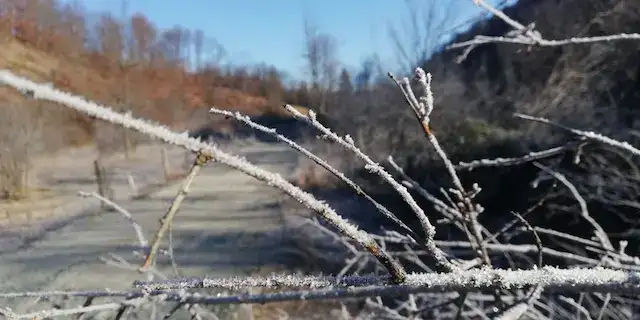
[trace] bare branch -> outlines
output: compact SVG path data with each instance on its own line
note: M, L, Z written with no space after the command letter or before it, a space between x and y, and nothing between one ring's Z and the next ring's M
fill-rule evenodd
M545 166L538 163L534 163L537 167L541 169L551 175L567 187L578 202L580 206L581 210L581 215L594 229L594 233L605 249L613 251L614 249L612 244L607 234L597 221L589 214L588 208L585 200L579 193L575 186L563 175Z
M626 293L640 292L640 273L635 271L628 271L609 269L600 267L564 269L547 266L536 270L473 270L450 273L421 273L409 274L405 283L400 285L393 285L394 289L385 292L409 293L424 292L457 291L475 290L485 288L500 288L504 289L540 285L547 289L568 292L588 291L593 292L603 291L607 292L606 288L616 287ZM135 282L134 287L151 289L162 288L166 289L205 288L215 288L236 289L248 286L274 288L286 286L314 289L321 288L350 288L355 292L361 290L376 290L371 286L390 284L390 277L355 276L343 278L283 275L264 277L220 279L204 278L200 279L196 278L148 282ZM377 290L386 290L381 288Z
M190 138L187 133L178 134L163 126L132 117L131 115L118 113L111 109L86 100L80 97L66 93L45 85L41 85L15 75L7 70L0 70L0 81L19 90L32 92L34 98L59 103L91 116L134 130L156 139L196 152L204 151L212 156L212 160L226 165L279 189L314 211L347 236L354 240L378 259L394 276L397 282L403 282L405 272L402 266L379 248L378 244L366 233L344 219L325 203L317 200L314 196L298 188L279 175L260 168L239 157L224 152L215 146L210 144L204 143L198 139Z
M199 152L188 174L185 178L181 187L172 202L170 207L164 217L160 221L161 225L156 234L150 249L145 259L143 264L140 268L141 273L147 271L153 264L157 253L160 247L161 241L164 235L170 227L172 222L188 192L191 185L199 172L207 162L211 160L212 156L204 152Z
M405 187L399 183L381 166L355 146L352 139L348 136L344 139L339 136L323 125L316 119L314 112L310 111L309 116L304 115L290 105L284 106L295 118L306 122L324 134L328 139L339 144L348 150L354 153L355 155L366 163L365 168L371 172L380 176L383 180L394 188L394 189L403 199L407 203L418 219L425 234L424 245L430 253L430 255L437 269L449 272L457 269L449 262L444 254L434 245L433 241L435 237L436 229L431 223L429 219Z
M414 77L421 87L424 95L417 99L407 77L400 80L396 79L390 72L388 75L402 92L406 101L410 106L426 137L444 164L455 188L453 192L465 210L463 212L465 224L470 231L470 240L475 242L477 252L487 266L491 266L491 261L483 244L482 228L479 223L477 217L484 209L480 206L472 203L471 198L463 186L461 181L450 159L431 130L430 123L430 116L434 108L434 100L431 88L431 82L432 78L430 73L426 73L422 68L416 68Z
M475 160L470 162L461 162L454 167L457 169L466 169L470 171L480 167L498 167L519 165L533 161L551 157L562 153L570 149L571 145L566 145L540 151L531 152L521 157L504 158L484 159Z
M85 306L69 309L56 309L44 310L27 314L20 314L8 313L7 315L8 319L14 320L23 319L43 319L55 317L69 316L74 315L107 310L115 310L124 307L138 306L144 299L135 299L122 302L123 303L109 303L91 306Z
M122 214L130 223L134 229L141 249L147 248L148 242L140 225L135 221L130 213L125 209L116 203L102 196L95 192L79 192L79 195L85 197L93 197L104 203L108 206L112 208Z
M633 146L627 142L621 141L616 140L606 136L590 131L584 131L567 127L556 123L544 118L531 116L517 113L516 112L515 116L522 119L539 122L552 125L555 127L561 128L574 134L585 138L605 144L613 147L618 148L631 153L635 155L640 155L640 150Z
M640 40L640 33L632 33L630 34L624 33L613 35L586 37L573 37L568 39L556 40L550 40L544 39L540 33L534 29L536 24L525 26L508 16L503 12L487 3L483 0L472 0L478 5L511 26L514 30L508 32L505 36L497 37L492 37L479 35L470 40L452 44L446 47L448 49L467 48L458 61L461 62L473 49L479 45L490 43L510 43L551 47L562 46L572 44L586 44L600 42L607 42L629 40Z
M255 129L270 135L285 143L291 147L304 155L337 177L354 190L357 195L361 196L374 205L379 212L402 228L406 231L415 236L414 230L412 230L394 214L381 204L376 201L354 182L341 172L334 168L325 161L295 142L276 132L276 130L268 128L252 121L249 117L244 116L237 112L233 112L212 108L211 107L210 112L231 117Z
M68 291L9 293L0 293L0 298L41 297L65 296L72 297L117 297L134 298L146 295L151 296L166 295L166 302L181 299L189 303L217 304L224 303L254 303L297 300L306 298L311 300L324 299L333 299L342 297L393 296L423 292L470 291L496 288L501 290L541 285L546 290L568 292L614 292L622 294L636 294L640 292L640 273L635 271L614 270L601 267L562 269L547 266L536 270L507 270L497 269L473 270L450 273L416 273L407 275L406 282L402 284L394 284L389 276L368 276L339 278L329 277L299 277L287 275L275 280L271 277L234 278L230 279L213 279L209 278L185 281L182 279L165 282L136 282L135 286L152 288L156 285L167 287L174 286L184 288L193 287L224 288L240 288L247 285L270 288L285 285L314 289L310 291L293 291L253 295L206 297L198 299L199 294L190 294L183 291L146 290L138 291Z

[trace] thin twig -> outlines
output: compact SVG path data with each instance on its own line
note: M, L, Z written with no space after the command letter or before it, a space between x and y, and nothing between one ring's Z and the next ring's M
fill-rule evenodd
M391 220L407 232L415 236L415 232L411 229L394 214L387 209L386 207L379 203L370 196L359 186L344 174L333 167L328 163L314 154L310 151L279 133L274 129L266 127L252 121L248 116L244 116L237 112L232 112L215 108L211 108L209 112L234 118L236 120L241 122L250 127L272 136L285 143L289 146L307 157L325 169L338 178L354 190L356 194L363 197L375 206L378 211Z
M540 117L536 117L517 113L513 115L518 118L548 124L558 128L560 128L582 137L605 144L613 147L618 148L631 153L634 155L640 155L640 150L633 146L629 143L624 141L619 141L614 139L595 132L589 131L584 131L568 127L557 123L547 119Z
M471 203L471 199L463 186L454 166L431 129L430 120L430 116L434 109L434 100L431 88L431 74L426 72L421 68L416 68L415 73L415 78L422 88L424 96L417 98L407 78L400 80L396 79L390 72L388 75L394 82L404 95L406 101L409 105L414 113L415 117L421 126L426 137L444 164L456 190L455 194L458 200L466 207L464 221L470 231L470 240L474 242L479 255L487 266L491 267L491 261L486 250L483 245L482 229L478 221L477 216L482 210L482 208Z
M177 194L173 200L165 216L160 220L161 226L157 231L150 249L142 265L139 270L142 272L146 272L154 263L155 257L160 247L162 239L164 235L170 227L174 218L187 194L192 183L197 175L206 163L212 159L212 156L205 152L199 152L188 174L185 178Z
M48 318L68 316L108 310L114 310L123 307L138 306L143 300L141 299L134 300L130 300L120 303L108 303L97 305L80 307L69 309L58 309L44 310L27 314L12 314L8 315L8 319L12 320L27 319L43 319Z
M436 229L431 223L429 219L422 209L404 186L398 182L380 165L374 161L355 146L352 139L348 136L344 139L333 132L318 121L314 112L310 110L308 116L304 115L290 105L285 105L285 109L291 113L295 118L303 121L312 126L333 142L337 143L354 154L366 163L365 168L380 177L393 188L403 199L407 203L418 219L425 235L424 245L428 252L430 252L430 256L437 270L449 272L456 270L456 267L449 261L442 251L437 248L433 242L436 233Z
M470 171L480 167L493 167L514 166L550 157L561 154L573 146L571 145L564 145L541 151L532 152L520 157L503 158L485 159L481 159L468 162L460 162L454 167L457 169L465 169Z
M537 162L533 164L547 173L551 175L563 184L569 189L571 193L578 202L581 210L580 211L582 217L593 227L595 236L600 242L605 249L613 251L614 249L612 244L606 232L600 225L590 214L585 200L580 194L575 186L563 175Z
M622 33L613 35L609 35L588 37L572 37L567 39L557 40L550 40L544 39L540 33L534 29L536 24L531 24L526 26L511 18L502 11L494 7L482 0L472 0L478 5L512 27L514 30L510 31L504 36L492 37L483 35L479 35L470 40L452 44L446 47L447 50L459 48L467 48L458 62L460 62L469 55L470 51L480 45L490 43L511 43L549 47L565 46L571 44L586 44L600 42L607 42L627 40L640 40L640 33Z
M146 249L148 246L148 242L140 225L135 221L130 213L125 209L116 203L102 196L95 192L83 192L81 191L77 193L83 197L93 197L97 199L106 205L112 208L123 215L129 222L134 229L139 243L140 249Z
M537 266L538 268L542 268L543 264L543 252L544 250L541 239L535 230L531 225L523 216L516 212L510 212L522 223L523 223L529 232L531 232L534 237L535 241L535 244L538 250L538 259Z

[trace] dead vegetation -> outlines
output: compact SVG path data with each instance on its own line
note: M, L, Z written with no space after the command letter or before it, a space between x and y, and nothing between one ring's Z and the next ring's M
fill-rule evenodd
M41 114L35 114L34 110L42 112L43 108L24 105L2 105L2 117L0 117L0 197L6 200L17 200L28 196L32 186L29 183L32 157L42 151L44 147L42 134L43 118Z

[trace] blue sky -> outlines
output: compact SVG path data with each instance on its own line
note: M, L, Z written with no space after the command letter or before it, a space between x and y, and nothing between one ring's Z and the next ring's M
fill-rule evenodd
M399 25L408 16L407 7L403 0L179 0L128 0L128 13L142 12L160 28L167 28L178 25L191 29L202 29L208 37L213 38L223 45L228 53L228 62L236 64L250 64L263 62L273 65L295 77L304 76L304 61L302 57L304 41L304 22L306 18L322 32L330 34L337 39L339 59L348 67L356 67L364 57L376 52L385 63L395 63L393 47L390 45L388 31L390 24ZM455 25L479 14L482 10L474 5L471 0L435 0L444 3L454 3L456 18L451 24ZM122 13L122 2L118 0L79 0L91 13L109 11L118 16Z

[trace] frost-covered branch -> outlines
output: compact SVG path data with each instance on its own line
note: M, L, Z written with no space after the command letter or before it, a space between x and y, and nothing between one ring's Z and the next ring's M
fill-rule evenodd
M629 40L640 41L640 33L622 33L613 35L609 35L588 37L572 37L567 39L555 40L547 40L536 30L534 23L526 26L508 16L502 11L494 7L483 0L472 0L478 5L512 27L514 30L507 32L504 36L492 37L494 36L476 35L473 39L452 44L446 47L450 49L466 48L463 54L458 58L458 62L463 61L469 54L474 49L480 45L491 43L509 43L550 47L564 46L571 44L587 44L601 42L608 42Z
M368 234L344 219L324 202L317 200L313 195L298 188L279 175L260 168L250 163L245 159L226 153L215 146L190 137L185 133L176 133L164 126L133 117L129 114L122 114L111 109L86 100L80 97L63 92L46 85L37 84L25 78L17 76L7 70L0 70L0 82L24 92L28 92L35 98L58 103L76 110L93 117L134 130L153 138L196 152L204 151L211 155L213 161L224 164L279 189L314 211L342 233L352 239L376 257L381 264L385 266L398 282L402 282L405 274L404 268L383 250L378 245Z
M238 112L232 112L215 108L211 108L209 113L212 113L234 118L235 120L239 121L252 128L268 134L285 143L289 146L307 157L325 169L338 178L354 190L357 195L361 196L374 205L379 212L405 230L415 236L414 230L412 230L394 214L391 212L384 206L375 200L353 181L350 179L343 173L333 167L326 161L322 159L297 143L277 132L275 129L269 128L254 122L247 116L242 115Z
M131 301L125 301L121 303L107 303L98 305L77 307L78 308L62 309L57 309L43 310L31 313L21 314L14 313L8 310L0 310L0 314L4 314L9 320L30 319L43 319L68 316L79 315L95 312L110 310L116 310L125 307L138 307L145 299L136 299Z
M605 144L628 152L634 155L640 155L640 150L635 147L629 143L624 141L619 141L614 139L592 131L585 131L572 128L559 124L545 118L516 113L515 116L522 119L543 123L548 124L553 126L570 132L578 136Z
M165 215L160 220L161 224L156 233L153 242L140 270L141 271L146 271L154 264L156 256L161 244L161 241L165 233L169 230L174 218L187 194L192 183L199 172L209 160L211 160L212 156L205 152L199 152L188 174L185 178L182 184Z
M140 225L135 221L130 213L125 209L116 203L102 196L95 192L79 192L78 194L83 197L93 197L104 203L108 206L112 208L123 215L132 226L136 234L140 248L144 249L148 246L148 242Z
M87 297L135 298L161 296L164 301L181 301L187 303L216 304L262 303L279 301L318 300L380 296L399 296L416 293L459 291L458 292L492 289L514 289L541 286L547 291L576 292L615 292L619 294L640 294L640 272L616 270L599 267L590 268L561 269L553 267L545 267L535 270L505 270L497 269L473 270L450 273L420 273L408 274L404 284L394 284L389 276L376 277L370 276L341 278L325 277L305 277L285 276L275 281L273 277L263 277L220 279L206 278L202 279L172 280L168 282L137 282L135 286L148 288L159 287L175 287L181 290L161 290L147 289L127 291L62 291L11 293L0 293L0 298ZM248 285L258 287L273 288L284 284L291 285L304 290L284 291L260 294L220 295L210 296L199 293L190 293L180 289L193 288L240 288Z
M470 193L466 191L458 175L454 166L431 129L431 121L430 116L434 109L434 100L431 88L432 77L430 73L426 73L423 69L418 67L415 70L414 78L420 86L422 90L422 96L418 97L415 94L407 77L400 80L396 79L391 73L388 74L403 94L406 101L414 113L417 120L421 126L426 137L442 161L452 181L455 188L449 190L456 198L456 203L459 203L462 210L465 231L469 236L469 240L474 243L479 256L487 266L491 267L491 261L486 250L483 245L482 227L479 222L477 217L484 210L482 206L473 203L472 199L477 193L475 190Z
M425 292L477 290L491 288L499 288L506 289L527 287L539 284L547 289L572 292L581 291L600 291L606 288L617 288L626 292L640 292L640 272L609 269L599 267L593 268L584 268L562 269L548 266L535 270L506 270L498 269L472 270L449 273L418 273L408 274L405 284L394 286L399 290L407 290L411 292ZM353 289L392 284L388 277L365 276L334 277L279 275L272 275L267 277L205 278L190 278L154 281L150 282L138 281L134 283L134 287L149 290L188 289L186 288L217 288L233 290L249 287L257 287L274 288L291 287L311 289L328 288L349 288Z
M574 197L578 202L580 207L580 213L583 218L593 227L595 237L599 240L601 245L606 249L612 251L614 250L613 246L606 232L602 227L589 213L587 204L583 197L582 197L577 189L565 176L558 172L554 171L549 168L538 163L534 163L537 167L549 174L566 186Z
M570 149L571 145L564 145L540 151L531 152L523 156L519 157L484 159L475 160L468 162L460 162L454 167L457 169L461 169L472 170L481 167L497 167L518 165L541 159L547 158L561 154Z
M398 193L411 209L417 218L424 233L425 237L423 244L437 270L450 272L457 269L447 258L441 250L434 245L436 230L424 211L418 204L413 197L408 191L407 188L397 181L379 164L374 161L357 147L350 136L342 138L318 121L314 112L310 111L308 116L304 115L290 105L286 105L285 109L291 113L294 117L307 123L319 131L328 139L338 144L351 152L366 163L365 168L372 173L376 174L392 187Z

